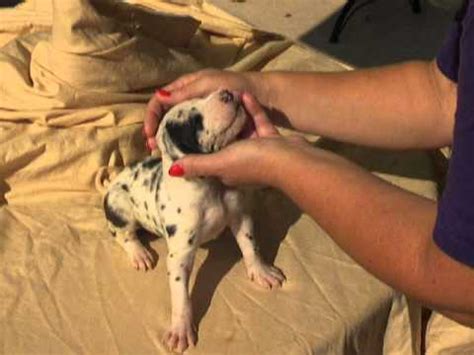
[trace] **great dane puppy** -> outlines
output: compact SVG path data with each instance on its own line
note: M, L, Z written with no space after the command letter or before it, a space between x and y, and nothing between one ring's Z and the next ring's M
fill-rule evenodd
M150 270L154 264L153 257L136 236L137 228L142 227L151 232L165 237L168 247L167 266L172 306L171 325L163 340L170 350L181 352L197 341L188 289L188 282L197 248L202 244L219 236L226 226L230 227L241 250L249 278L265 288L279 287L286 278L278 268L266 264L259 255L254 236L253 222L244 202L244 192L229 188L214 178L198 178L188 179L171 177L167 174L173 162L187 154L206 154L216 152L236 140L246 123L247 115L242 105L239 93L219 90L202 99L195 99L178 104L168 111L161 122L156 137L162 155L161 159L150 157L124 169L109 185L104 200L105 215L111 233L127 253L134 267L139 270Z

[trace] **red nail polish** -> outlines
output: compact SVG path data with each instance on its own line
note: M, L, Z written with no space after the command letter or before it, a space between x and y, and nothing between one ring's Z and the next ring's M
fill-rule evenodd
M182 166L178 164L173 164L169 170L169 175L176 177L180 177L184 175L184 170Z
M159 95L163 97L167 97L171 96L171 92L168 91L163 89L160 89L156 90L155 94Z

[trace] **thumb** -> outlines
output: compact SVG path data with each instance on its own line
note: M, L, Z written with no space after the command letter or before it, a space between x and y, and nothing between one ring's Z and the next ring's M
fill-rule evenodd
M268 117L264 109L259 103L254 96L247 92L243 92L242 98L244 105L251 118L253 119L253 123L255 127L256 132L259 137L264 137L279 136L280 134L271 121Z
M222 159L219 153L215 153L208 155L188 155L181 159L180 159L173 163L169 170L169 175L173 177L187 177L214 176L218 175Z
M195 80L183 86L179 86L172 90L166 89L160 89L155 92L161 102L167 105L172 106L183 101L193 98L204 96L209 90L206 84L203 80Z

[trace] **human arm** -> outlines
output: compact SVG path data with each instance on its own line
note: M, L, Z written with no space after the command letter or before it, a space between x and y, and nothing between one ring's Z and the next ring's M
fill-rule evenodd
M281 190L318 223L333 239L337 244L368 271L387 284L433 309L467 325L474 326L474 269L460 263L449 257L434 244L432 234L436 216L436 202L405 191L378 178L346 160L331 153L317 149L298 141L275 138L268 138L250 142L242 142L240 147L233 148L230 153L205 162L183 160L185 172L200 175L217 175L232 184L245 182L271 185ZM246 164L251 159L257 164Z
M312 147L300 138L283 138L272 130L262 111L255 104L247 102L250 114L258 118L256 123L259 138L240 141L217 153L202 157L189 156L177 162L183 167L186 176L216 176L228 184L235 185L249 183L270 185L281 190L309 215L334 239L336 243L367 270L389 285L428 306L464 324L474 326L474 269L455 261L439 249L433 241L432 235L437 212L436 202L411 193L394 186L365 171L354 164L332 153ZM260 128L267 127L265 131Z
M292 126L298 130L357 144L393 149L416 148L431 148L449 145L452 139L456 101L456 84L452 82L441 73L435 61L413 61L375 68L355 70L347 72L306 74L292 73L269 73L263 83L270 88L266 105L288 117Z
M337 244L367 270L382 281L433 309L467 325L474 326L474 269L456 261L439 249L433 240L433 230L437 213L437 206L435 202L403 190L380 179L338 156L328 152L314 149L289 155L287 161L272 160L272 165L281 164L286 166L285 170L275 167L273 173L268 173L274 180L273 185L281 190L317 222L333 239Z
M451 142L456 102L456 85L441 73L435 61L418 61L397 64L384 67L332 73L250 72L242 73L208 70L186 75L165 87L164 95L157 93L150 101L145 122L145 133L153 147L158 118L165 107L195 96L203 96L221 87L253 93L261 103L271 109L274 121L289 125L299 130L344 141L365 145L399 149L408 148L428 148L444 146Z

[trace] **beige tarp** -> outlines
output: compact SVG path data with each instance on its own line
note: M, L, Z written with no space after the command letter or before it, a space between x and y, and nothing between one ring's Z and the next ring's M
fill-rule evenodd
M428 323L426 339L426 355L467 355L474 354L474 329L462 326L455 322L435 312L431 317Z
M146 156L140 132L145 105L154 87L164 84L182 73L209 66L234 70L347 70L347 66L287 41L258 31L202 1L135 1L175 16L123 9L103 0L100 14L85 0L55 0L53 21L51 1L27 1L16 9L0 10L0 68L0 249L2 264L0 279L2 310L1 340L5 354L158 354L166 351L159 341L169 322L170 302L164 261L160 259L155 269L147 273L137 273L129 264L124 254L108 235L101 206L101 198L95 187L96 176L107 166L122 166ZM404 299L371 276L345 255L315 223L278 192L266 189L256 193L255 218L263 256L284 270L289 280L281 290L269 292L260 289L247 280L236 244L228 234L198 252L194 275L191 281L192 299L199 328L199 343L191 354L366 354L411 352L417 343L417 321L410 316ZM437 195L425 153L385 154L323 141L324 146L346 155L395 183L430 197ZM164 240L151 240L151 246L162 257L167 252ZM119 23L109 17L113 12Z

